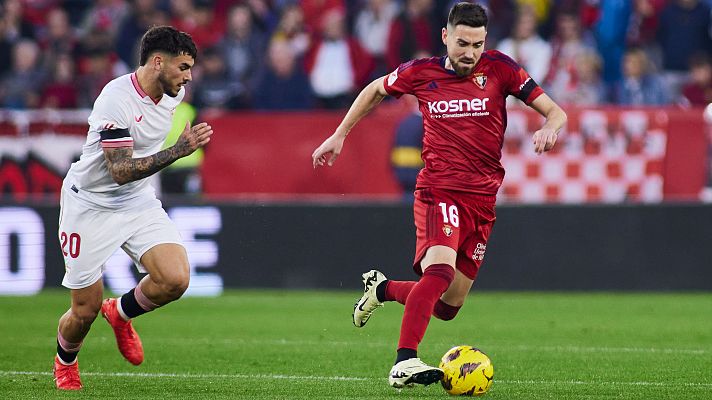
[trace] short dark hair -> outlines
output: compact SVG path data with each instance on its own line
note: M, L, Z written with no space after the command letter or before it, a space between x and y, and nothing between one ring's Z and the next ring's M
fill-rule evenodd
M454 27L458 25L464 25L477 28L478 27L487 27L488 19L485 9L481 5L467 2L459 2L452 7L449 13L448 20L448 25Z
M164 52L172 56L177 56L183 54L191 56L195 60L197 56L197 49L190 35L186 33L169 26L156 26L149 29L142 37L140 47L140 66L145 65L150 55L155 52Z

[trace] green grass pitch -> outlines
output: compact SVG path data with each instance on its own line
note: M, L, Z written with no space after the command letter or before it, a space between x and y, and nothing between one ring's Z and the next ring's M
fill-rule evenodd
M97 319L79 357L84 386L82 392L60 393L54 389L50 370L55 350L56 321L69 304L68 291L53 290L34 297L0 297L0 399L54 399L58 398L139 399L374 399L449 398L438 384L399 391L388 387L386 376L393 360L403 307L393 302L378 310L366 327L359 329L352 326L350 316L357 292L297 291L229 291L220 298L186 298L134 321L143 341L146 358L142 366L134 367L122 359L116 348L112 332L104 320ZM495 383L484 399L712 399L712 294L474 292L454 322L432 321L419 353L426 362L435 364L449 348L462 343L477 346L490 356L495 367Z

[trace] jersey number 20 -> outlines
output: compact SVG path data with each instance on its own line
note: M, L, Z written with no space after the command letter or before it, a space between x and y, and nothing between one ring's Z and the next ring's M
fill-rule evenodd
M76 258L79 256L80 252L81 239L79 234L75 233L68 234L65 232L61 232L60 236L62 252L63 252L64 256L68 255L72 258Z

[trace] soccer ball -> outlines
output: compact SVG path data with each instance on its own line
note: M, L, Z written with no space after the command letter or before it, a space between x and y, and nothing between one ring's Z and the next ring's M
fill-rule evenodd
M488 356L478 349L470 346L456 346L451 349L443 356L439 366L444 372L444 376L441 383L446 392L452 395L456 395L477 396L486 393L491 387L493 382L494 368Z

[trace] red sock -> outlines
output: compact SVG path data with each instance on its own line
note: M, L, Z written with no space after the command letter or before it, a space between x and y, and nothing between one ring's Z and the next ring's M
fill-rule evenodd
M441 296L447 289L454 278L454 269L450 266L446 264L433 264L428 267L421 278L413 288L408 296L405 306L404 316L402 322L398 349L404 348L417 350L419 344L423 338L433 312L435 304Z
M433 315L437 318L444 321L448 321L454 319L458 312L461 307L452 306L446 303L439 299L434 306Z
M417 282L415 281L395 281L389 280L386 285L385 292L385 301L396 301L401 304L405 305L406 300L412 289L416 286Z

